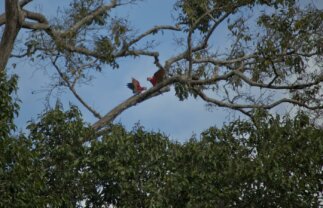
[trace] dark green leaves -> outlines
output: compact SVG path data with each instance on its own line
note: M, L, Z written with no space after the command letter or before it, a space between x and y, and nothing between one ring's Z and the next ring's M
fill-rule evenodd
M95 41L96 51L100 54L101 58L100 60L105 63L111 64L112 65L116 64L115 62L115 58L113 55L114 46L112 45L111 41L108 37L102 36ZM117 68L117 65L116 66Z
M17 83L18 77L15 75L8 79L4 71L0 72L0 140L8 135L10 131L15 129L15 126L13 122L14 117L18 115L19 106L17 101L14 96L16 92L17 88Z
M274 117L259 112L254 120L257 125L243 121L235 121L222 128L210 128L201 134L200 139L193 138L187 142L182 144L170 141L165 135L147 131L139 125L129 132L120 125L110 125L108 130L99 137L83 122L78 109L73 106L64 113L58 104L57 107L43 115L38 122L29 124L29 135L16 138L8 138L0 140L0 182L0 206L21 207L33 206L76 207L82 202L88 207L98 207L112 205L119 207L318 207L319 186L322 175L321 169L323 146L322 129L314 127L305 113L299 113L295 119Z
M209 9L207 0L191 0L189 1L185 0L181 0L183 1L178 1L175 8L182 11L183 12L179 17L180 22L181 22L190 26L192 26L198 21L199 17L203 15ZM206 32L209 26L209 21L210 21L208 17L206 17L202 19L204 20L200 20L199 23L197 27L200 31L205 32Z
M70 17L74 23L79 21L86 16L91 13L96 9L103 5L101 0L81 0L83 1L78 0L74 0L70 5L71 5ZM90 25L94 23L95 24L103 26L106 22L106 20L105 18L109 15L106 13L102 13L104 14L95 17L92 21L87 24Z
M206 33L210 27L213 21L217 21L223 14L230 13L235 14L237 10L242 9L245 7L251 8L257 5L263 5L270 6L276 8L282 5L293 5L295 1L293 0L258 0L229 0L231 1L223 0L178 0L175 6L175 9L181 12L178 17L178 21L182 24L188 26L188 30L192 29L192 31L196 29L203 33Z

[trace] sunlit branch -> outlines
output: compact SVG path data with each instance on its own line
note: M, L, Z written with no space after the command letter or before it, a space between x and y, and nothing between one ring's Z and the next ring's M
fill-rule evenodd
M45 16L39 13L33 12L27 10L23 10L25 17L32 20L38 21L40 23L48 24L48 21Z
M22 23L22 27L26 29L39 30L45 30L49 28L50 26L48 24L40 23L34 23L25 21Z

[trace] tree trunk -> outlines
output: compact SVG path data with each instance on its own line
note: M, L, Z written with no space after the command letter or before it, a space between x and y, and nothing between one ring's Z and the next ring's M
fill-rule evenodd
M13 49L16 38L21 27L19 19L19 11L18 0L5 0L5 13L6 21L4 31L1 39L0 46L0 73L4 71L9 59Z

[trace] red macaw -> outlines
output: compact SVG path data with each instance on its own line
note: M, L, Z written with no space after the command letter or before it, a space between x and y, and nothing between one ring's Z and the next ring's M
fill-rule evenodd
M127 84L127 87L131 89L132 90L134 94L138 94L142 92L144 90L146 90L146 87L142 87L139 82L139 81L133 78L132 77L132 82Z
M166 74L164 69L159 69L158 71L154 73L153 77L148 77L147 80L150 81L153 86L154 86L159 83L163 81L165 77L165 73Z

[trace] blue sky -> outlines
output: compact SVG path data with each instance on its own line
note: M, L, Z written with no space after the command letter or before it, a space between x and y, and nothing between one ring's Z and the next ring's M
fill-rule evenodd
M197 134L211 126L222 126L223 122L228 122L232 117L228 110L221 108L213 109L211 112L206 109L205 103L200 100L191 99L181 102L174 95L173 89L172 91L144 102L125 111L120 116L116 118L115 122L120 122L125 125L130 130L135 123L139 122L148 130L161 131L168 135L173 139L183 141L189 138L193 133ZM102 74L98 74L95 80L89 85L79 86L77 90L82 97L92 106L103 115L118 104L132 95L132 92L126 88L126 83L134 77L141 81L144 86L150 87L150 83L146 81L146 77L150 76L157 70L151 58L138 58L134 59L124 59L119 62L120 68L115 70L105 67ZM16 73L20 76L18 97L22 100L19 118L15 120L20 129L24 129L27 121L31 119L37 119L38 115L44 110L44 98L46 94L44 90L50 83L49 77L55 70L49 65L40 66L28 61L22 60L18 60L18 66L14 69L10 69L10 73ZM147 0L137 5L128 6L120 10L118 10L113 14L124 16L131 20L132 25L142 32L155 25L162 24L172 24L172 19L171 12L173 9L174 0ZM48 18L55 17L58 6L62 7L69 2L65 0L48 1L36 0L28 6L31 10L37 9L44 12ZM174 33L170 32L166 32L163 36L159 36L161 41L158 47L162 61L181 50L174 47L173 37ZM60 100L64 103L64 107L68 109L68 103L72 103L79 106L84 116L85 121L92 123L97 120L67 91L59 95ZM217 39L220 43L224 43L229 40L223 33L217 32ZM313 1L318 7L323 1L318 0ZM0 4L0 11L3 12L3 0ZM51 102L55 103L56 97L52 97ZM281 111L288 110L281 107ZM39 93L33 94L34 90Z

